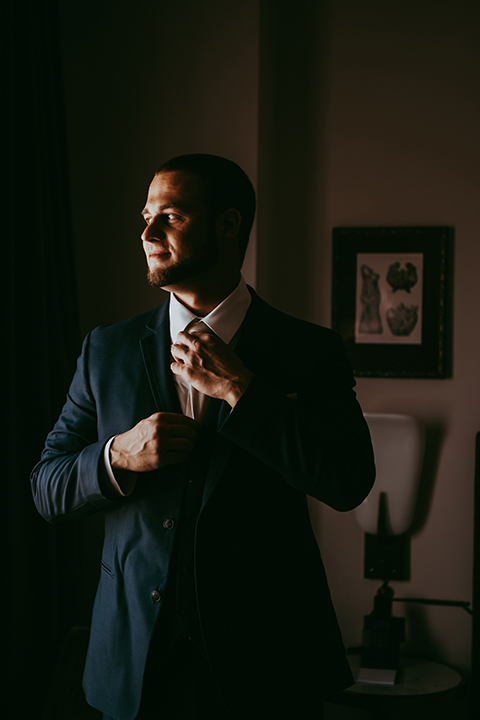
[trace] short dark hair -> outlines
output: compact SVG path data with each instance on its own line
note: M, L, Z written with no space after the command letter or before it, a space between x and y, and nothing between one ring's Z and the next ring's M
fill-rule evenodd
M209 154L197 153L178 156L164 163L157 169L156 174L167 172L182 172L190 174L198 178L204 193L207 207L214 219L218 219L222 212L232 208L238 210L241 216L241 223L239 233L239 248L240 258L243 263L255 215L256 201L255 191L251 182L247 175L236 163L223 157Z

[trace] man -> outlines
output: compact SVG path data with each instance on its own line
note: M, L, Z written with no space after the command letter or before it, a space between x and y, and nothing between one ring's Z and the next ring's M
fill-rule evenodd
M243 283L241 267L255 213L255 193L245 173L231 161L211 155L188 155L164 163L152 180L143 214L146 224L142 237L150 283L170 292L169 302L154 311L88 334L65 406L31 478L38 511L51 522L104 509L105 531L101 577L94 607L84 683L88 702L114 720L141 718L218 718L321 717L322 696L352 683L318 548L309 521L306 496L311 495L342 512L358 505L369 492L375 475L369 432L352 390L354 382L341 339L334 332L293 318L271 308Z

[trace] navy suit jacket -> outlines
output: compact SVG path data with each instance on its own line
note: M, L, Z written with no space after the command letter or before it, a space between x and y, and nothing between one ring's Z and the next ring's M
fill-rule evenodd
M218 412L217 433L209 453L202 505L195 532L195 571L199 616L208 659L226 704L247 716L252 705L268 714L301 709L301 698L342 689L352 682L319 551L309 520L306 495L312 496L340 511L350 510L364 500L374 481L373 454L368 429L353 391L354 381L341 337L331 331L291 317L270 307L252 291L253 299L243 324L236 352L255 376L233 411L224 402L213 400L208 412ZM103 453L106 441L157 411L181 411L170 371L170 338L167 303L156 310L108 327L99 327L87 336L61 416L47 439L42 458L32 473L33 492L38 511L51 523L104 509L105 531L101 576L94 607L84 683L88 703L117 720L132 720L137 714L147 653L162 602L153 602L152 591L168 593L167 581L177 525L162 521L179 518L188 462L139 475L134 492L128 498L114 498L105 479Z

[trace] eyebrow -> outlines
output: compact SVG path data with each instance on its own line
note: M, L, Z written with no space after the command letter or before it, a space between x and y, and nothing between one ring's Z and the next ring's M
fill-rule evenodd
M186 212L186 207L173 203L167 203L160 205L158 209L161 213L162 212L166 210L169 209L181 212ZM140 212L143 217L146 215L150 214L147 208L146 207Z

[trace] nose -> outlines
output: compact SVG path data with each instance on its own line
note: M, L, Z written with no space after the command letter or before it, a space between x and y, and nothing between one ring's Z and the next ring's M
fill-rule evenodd
M143 231L141 235L142 242L156 242L162 240L165 236L165 235L161 220L153 218Z

